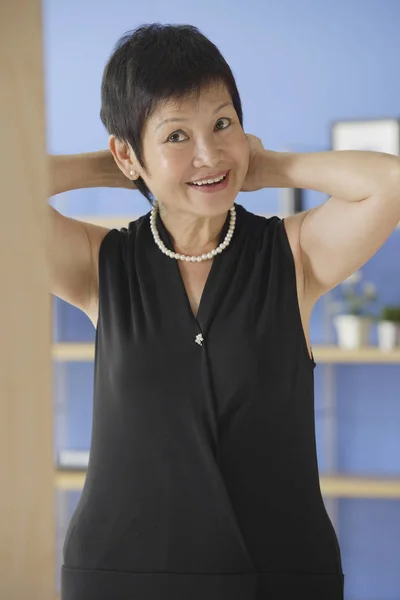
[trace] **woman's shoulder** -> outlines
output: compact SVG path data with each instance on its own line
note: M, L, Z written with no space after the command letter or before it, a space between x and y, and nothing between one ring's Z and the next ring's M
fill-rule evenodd
M148 225L149 213L127 222L125 225L116 225L108 230L107 234L102 241L102 245L119 246L124 247L132 242L134 239L143 228ZM122 222L123 218L118 218L118 222Z
M279 216L274 214L262 213L253 212L238 204L236 207L238 214L241 218L244 228L255 234L256 233L264 234L269 231L270 232L278 225L283 222Z

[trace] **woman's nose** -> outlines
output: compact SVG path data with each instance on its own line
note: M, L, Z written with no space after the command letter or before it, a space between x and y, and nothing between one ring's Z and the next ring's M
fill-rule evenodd
M199 168L204 167L213 168L220 163L222 155L222 151L220 147L216 142L212 137L201 141L196 143L194 150L194 155L193 164L195 168Z

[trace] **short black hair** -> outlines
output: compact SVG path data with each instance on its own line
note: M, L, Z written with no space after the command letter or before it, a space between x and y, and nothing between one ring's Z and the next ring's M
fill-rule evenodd
M195 94L199 95L202 89L216 83L223 83L229 92L241 125L243 126L243 118L241 102L235 79L230 67L217 47L194 26L153 23L141 26L124 34L116 44L104 70L101 88L101 103L100 118L110 135L114 134L117 138L131 145L139 162L146 171L142 148L142 132L146 121L160 102L171 99L182 100ZM139 191L152 203L153 197L143 179L139 178L135 183Z

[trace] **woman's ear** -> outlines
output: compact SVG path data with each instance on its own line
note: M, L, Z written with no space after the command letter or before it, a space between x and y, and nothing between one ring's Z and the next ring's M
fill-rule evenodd
M111 152L120 170L124 173L126 177L132 180L137 180L140 176L138 168L138 162L134 152L130 145L115 137L115 135L110 135L108 143Z

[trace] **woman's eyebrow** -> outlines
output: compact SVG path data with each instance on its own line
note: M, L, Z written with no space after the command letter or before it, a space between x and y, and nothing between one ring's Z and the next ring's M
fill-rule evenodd
M166 123L175 122L186 122L190 119L179 117L171 117L169 118L164 119L156 126L156 130L157 130L163 125ZM218 113L221 109L226 107L227 106L233 106L232 102L229 101L224 103L217 108L213 113L214 114Z

